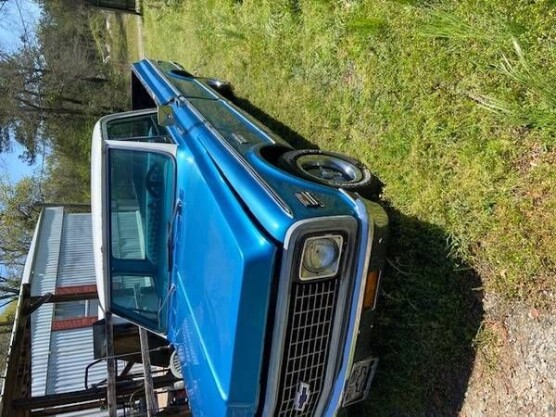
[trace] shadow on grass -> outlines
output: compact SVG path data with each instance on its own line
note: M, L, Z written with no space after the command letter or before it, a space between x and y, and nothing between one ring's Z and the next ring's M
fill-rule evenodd
M260 121L274 132L291 144L293 147L301 149L317 149L319 148L304 137L281 122L268 114L264 111L256 106L247 99L234 96L232 100L235 104Z
M391 224L391 237L388 255L388 263L383 280L375 324L376 350L381 359L367 408L367 416L457 416L463 404L476 353L473 342L482 322L483 314L481 280L477 273L450 252L448 235L439 227L402 214L394 209L389 209Z
M439 227L405 215L387 206L391 224L391 237L388 255L388 262L383 281L376 314L374 331L375 339L373 349L381 358L369 400L365 407L365 412L357 415L380 416L457 416L462 407L475 358L474 340L481 325L483 314L481 280L477 273L450 252L448 234ZM316 148L313 144L301 135L258 108L246 99L235 98L234 102L266 125L297 148Z

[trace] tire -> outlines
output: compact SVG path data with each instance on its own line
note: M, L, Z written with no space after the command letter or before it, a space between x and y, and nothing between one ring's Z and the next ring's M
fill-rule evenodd
M381 182L370 171L364 164L359 161L341 154L317 150L297 150L287 152L279 157L278 163L280 167L293 174L300 177L317 183L358 193L365 197L375 200L379 197L382 187Z

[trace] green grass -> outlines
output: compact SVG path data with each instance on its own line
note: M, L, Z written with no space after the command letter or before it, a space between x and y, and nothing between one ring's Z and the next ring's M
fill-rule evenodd
M138 17L134 15L94 12L89 17L89 23L92 35L96 43L100 58L112 63L116 69L124 69L127 71L129 63L139 60L138 21Z
M386 182L385 197L399 211L441 227L451 238L454 251L480 272L486 288L509 296L538 300L538 290L556 287L549 279L556 267L556 222L550 212L556 201L549 191L556 185L554 162L556 95L552 81L556 75L553 19L556 15L556 7L549 1L528 5L524 2L500 1L479 5L469 0L441 6L435 2L404 1L233 2L215 1L156 3L156 8L145 7L146 55L177 60L196 73L231 79L239 94L319 147L345 152L364 160Z
M147 56L178 61L197 74L232 80L238 95L260 111L264 122L280 121L278 132L294 140L304 139L324 149L344 152L365 161L386 184L384 196L393 217L393 236L379 314L377 344L383 358L374 398L368 408L373 415L448 415L457 410L476 348L480 349L492 339L480 325L482 289L506 298L544 306L546 291L556 291L556 155L555 148L556 94L553 86L556 73L556 2L547 0L535 2L508 0L484 2L465 0L448 2L411 0L311 1L200 0L196 1L145 1L145 46Z

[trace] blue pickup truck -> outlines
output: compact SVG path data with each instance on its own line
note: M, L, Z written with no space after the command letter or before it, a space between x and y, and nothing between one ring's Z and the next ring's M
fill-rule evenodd
M144 60L132 65L132 111L102 117L94 128L92 146L92 202L95 263L101 308L165 337L178 354L192 414L197 417L252 416L329 416L349 414L356 404L367 398L378 361L372 350L372 318L383 268L389 217L376 201L380 184L364 165L348 157L318 150L297 150L233 103L230 86L220 80L196 77L176 63Z

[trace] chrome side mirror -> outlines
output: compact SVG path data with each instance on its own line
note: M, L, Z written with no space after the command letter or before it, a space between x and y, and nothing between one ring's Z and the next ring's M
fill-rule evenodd
M173 111L172 106L168 105L159 105L157 109L157 121L158 125L166 127L173 126L176 122Z

